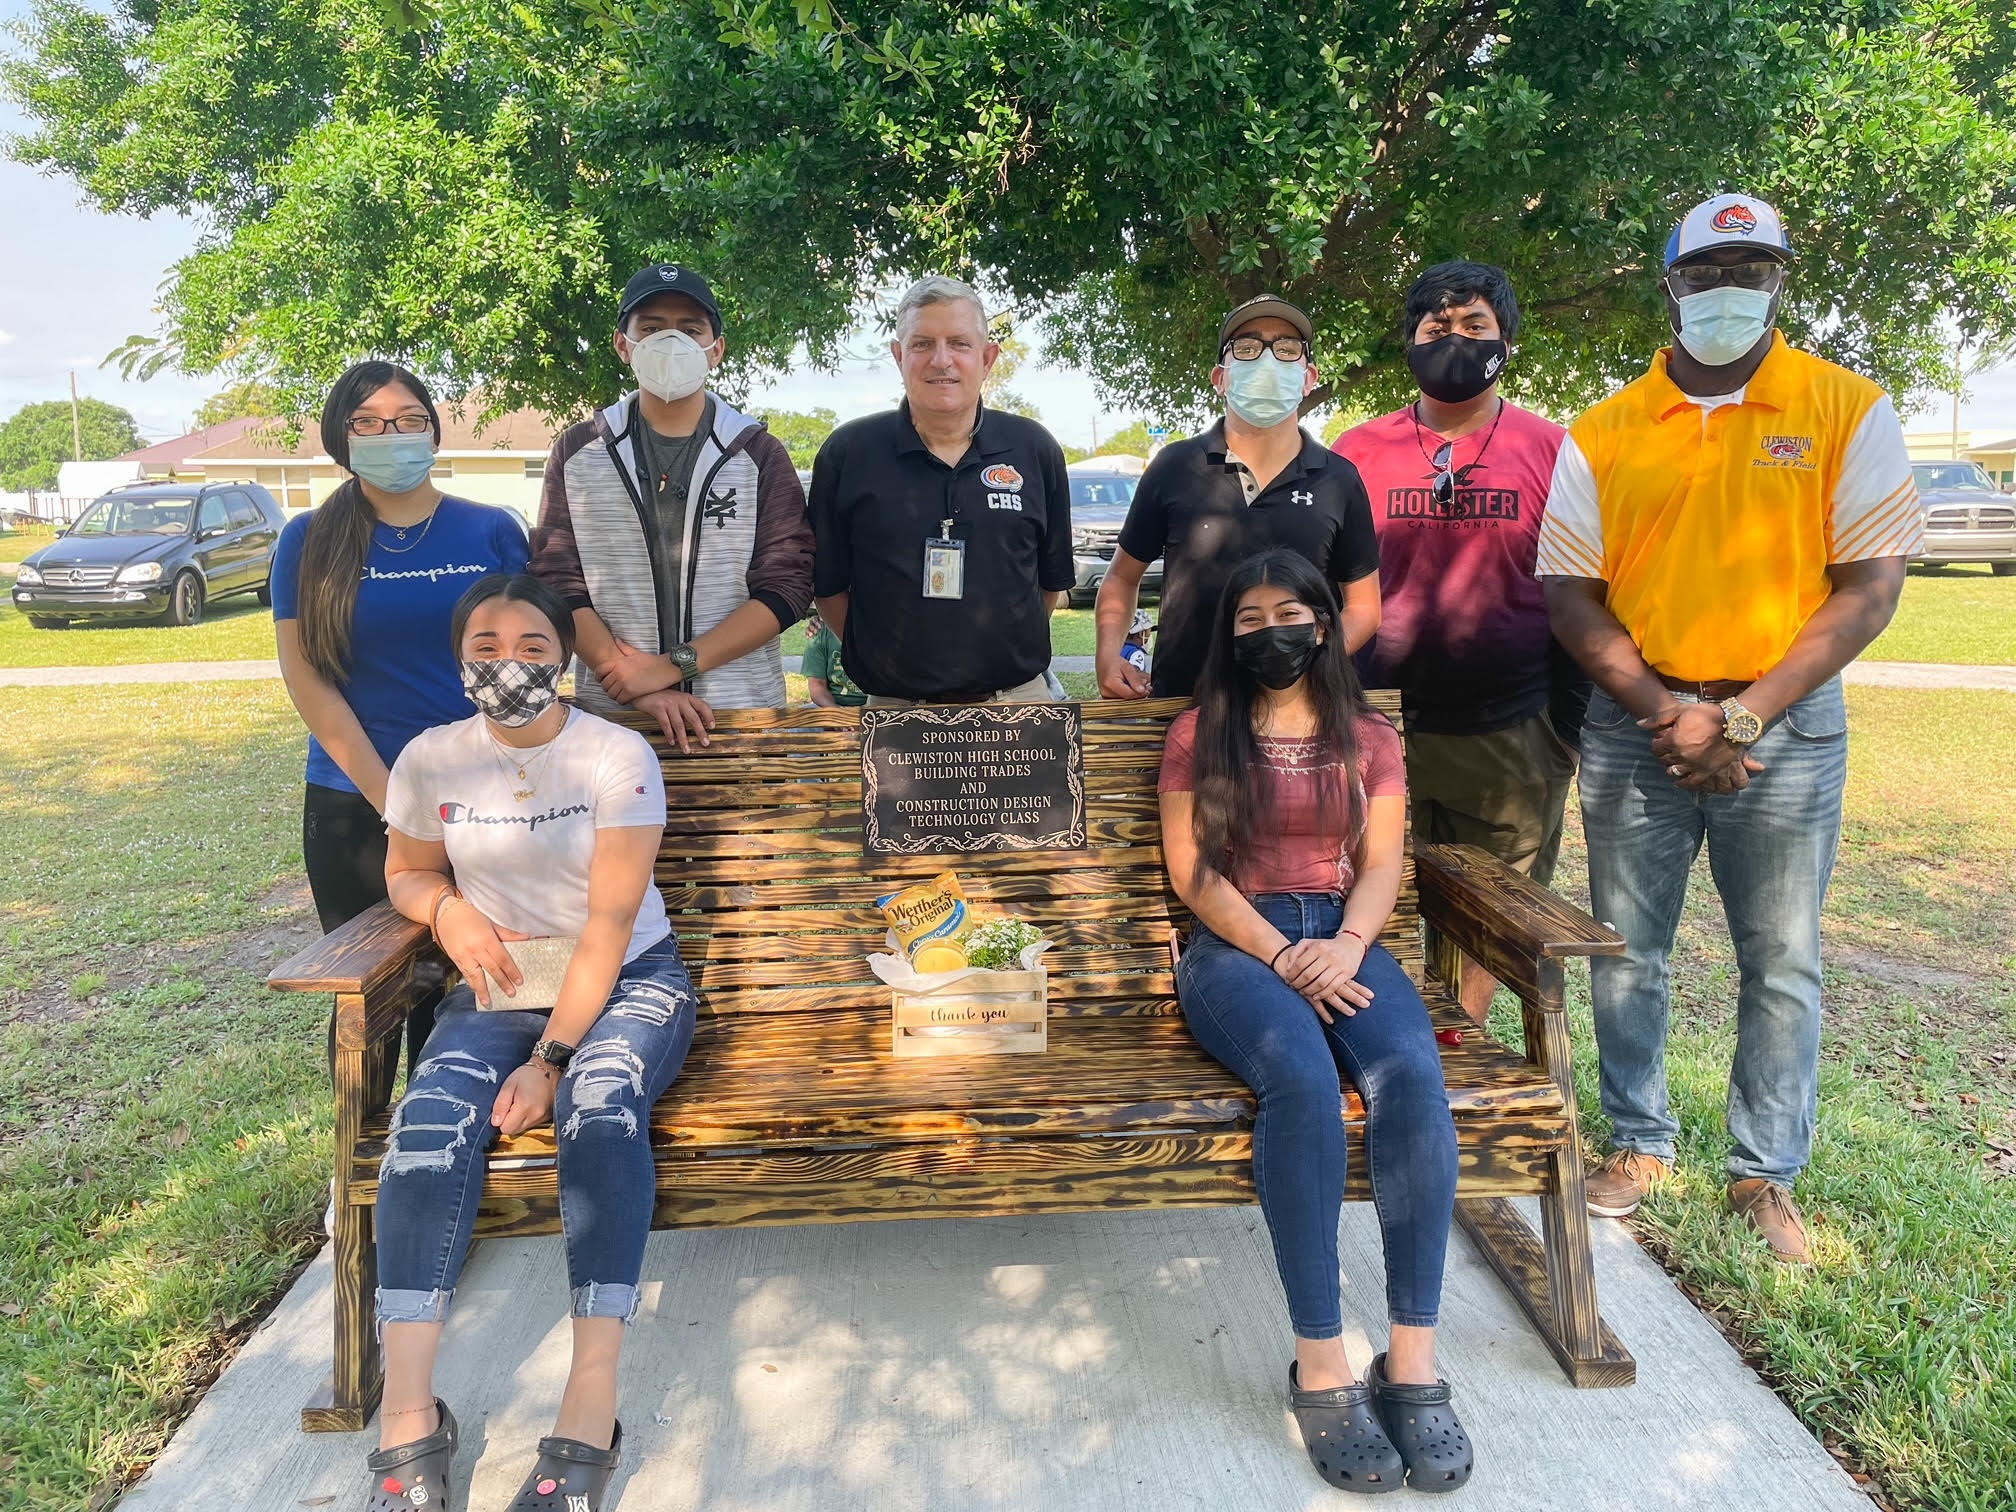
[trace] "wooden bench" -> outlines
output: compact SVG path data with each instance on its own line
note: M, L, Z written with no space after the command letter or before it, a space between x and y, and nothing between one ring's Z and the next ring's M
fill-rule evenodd
M1086 851L864 859L861 846L858 710L806 709L722 713L709 749L663 757L671 809L657 875L701 998L699 1027L685 1068L653 1115L658 1228L1251 1204L1252 1093L1190 1038L1175 997L1170 939L1192 922L1166 885L1155 791L1163 736L1178 702L1084 704L1090 836ZM1598 1317L1573 1089L1562 958L1622 951L1620 937L1474 848L1415 850L1384 943L1425 988L1439 1027L1467 1025L1452 995L1461 950L1491 969L1524 1003L1523 1055L1473 1031L1441 1052L1461 1148L1458 1217L1578 1386L1630 1384L1636 1366ZM279 968L273 987L337 994L334 1374L303 1412L304 1429L357 1431L374 1411L382 1384L373 1322L375 1194L389 1111L368 1099L394 1031L415 1004L442 991L450 970L423 929L380 905ZM929 876L951 864L975 899L1002 903L1052 936L1050 1049L1040 1055L895 1060L890 1053L890 994L863 962L885 927L872 899L900 879ZM551 1126L502 1142L490 1158L478 1234L547 1234L560 1230ZM1369 1199L1361 1103L1349 1094L1350 1200ZM1506 1198L1538 1194L1545 1222L1538 1240Z

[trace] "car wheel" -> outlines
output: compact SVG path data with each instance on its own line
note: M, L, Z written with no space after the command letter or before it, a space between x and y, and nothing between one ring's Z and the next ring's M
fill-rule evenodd
M273 603L270 579L260 585L255 594L257 602L263 606L269 606Z
M2016 562L1996 562L1990 565L1994 576L2016 576Z
M47 630L55 630L68 628L70 622L66 618L42 615L29 614L27 618L30 625L35 628Z
M165 617L167 623L178 626L193 626L201 621L204 603L204 589L200 578L195 572L185 572L176 578L171 593L170 605Z

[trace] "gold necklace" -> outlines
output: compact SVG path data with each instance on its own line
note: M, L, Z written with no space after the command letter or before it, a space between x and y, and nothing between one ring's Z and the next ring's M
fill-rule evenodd
M417 548L424 540L431 527L431 522L438 510L439 505L438 500L435 509L430 512L421 525L419 535L408 545L396 548L380 541L374 541L375 547L390 554L405 554ZM393 529L398 539L405 540L407 531L413 527L388 526Z
M490 742L493 756L508 787L511 783L511 773L515 770L517 780L527 786L512 789L513 800L521 804L534 797L559 740L572 719L564 720L560 729L532 761L515 761L504 755L502 743L498 741L486 720L484 728ZM535 760L538 766L538 775L528 778L527 769Z

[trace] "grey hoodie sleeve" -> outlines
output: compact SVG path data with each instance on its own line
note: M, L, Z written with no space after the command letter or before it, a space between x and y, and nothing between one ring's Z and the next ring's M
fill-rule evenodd
M756 533L746 581L751 599L764 603L776 616L781 629L788 629L806 616L812 600L814 538L803 489L785 445L765 429L752 437L746 448L758 467L758 500Z

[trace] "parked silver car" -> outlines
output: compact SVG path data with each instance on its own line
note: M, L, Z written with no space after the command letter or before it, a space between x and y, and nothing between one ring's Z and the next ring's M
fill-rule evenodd
M1140 477L1116 472L1081 471L1074 468L1070 473L1072 496L1071 504L1076 581L1069 600L1074 607L1091 606L1111 564L1118 545L1118 537ZM1145 571L1141 590L1144 596L1159 596L1163 569L1159 559Z
M1916 461L1911 466L1927 514L1923 549L1913 560L1933 564L1986 562L1997 576L2016 575L2016 498L1999 492L1991 478L1977 463L1965 460Z

